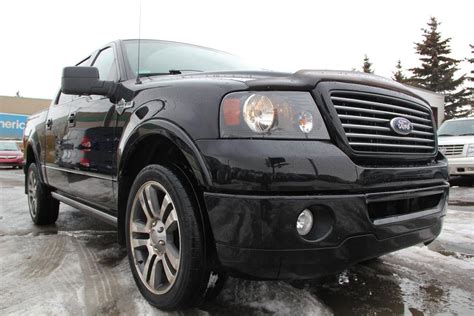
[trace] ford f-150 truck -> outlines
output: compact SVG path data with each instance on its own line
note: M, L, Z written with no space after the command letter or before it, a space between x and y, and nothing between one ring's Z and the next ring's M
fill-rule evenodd
M25 186L31 217L37 225L55 223L60 201L117 226L119 242L126 245L132 274L141 293L152 305L168 310L192 307L216 295L227 275L256 279L307 279L342 270L351 265L420 243L432 242L441 231L449 191L447 160L438 150L433 114L427 102L400 84L377 76L352 72L303 70L293 73L264 71L248 65L236 56L212 49L181 43L150 40L119 40L100 48L73 67L64 67L60 89L48 110L36 114L29 119L24 135L25 155Z

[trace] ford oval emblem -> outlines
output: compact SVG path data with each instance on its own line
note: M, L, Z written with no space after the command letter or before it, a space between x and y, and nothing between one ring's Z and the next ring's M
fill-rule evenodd
M396 133L400 135L407 135L411 133L413 129L413 124L408 119L401 117L395 117L397 118L393 118L390 122L390 126L392 130Z

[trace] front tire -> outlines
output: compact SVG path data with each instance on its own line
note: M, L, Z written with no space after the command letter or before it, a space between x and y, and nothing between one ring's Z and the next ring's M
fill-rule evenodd
M150 304L164 310L174 310L190 308L198 305L205 299L205 295L210 276L210 272L207 267L207 261L203 233L197 216L199 211L186 182L174 171L161 165L150 165L143 169L136 178L132 186L128 201L126 217L126 243L129 261L133 276L140 291Z
M40 181L39 172L35 162L29 165L27 176L27 191L29 210L31 218L36 225L46 225L55 223L58 217L59 209L59 201L53 198L47 186Z

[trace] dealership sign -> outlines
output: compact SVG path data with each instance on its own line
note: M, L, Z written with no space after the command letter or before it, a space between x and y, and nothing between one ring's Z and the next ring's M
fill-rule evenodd
M23 131L26 125L28 115L10 114L0 113L0 138L5 138L22 139Z

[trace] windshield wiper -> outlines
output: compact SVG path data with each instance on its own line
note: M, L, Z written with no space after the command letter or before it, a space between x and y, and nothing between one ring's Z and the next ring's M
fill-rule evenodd
M173 69L168 71L172 74L182 74L182 72L203 72L203 70L186 69Z
M454 136L456 135L448 134L439 134L438 137L445 136Z
M474 133L464 133L462 134L457 135L459 136L465 136L474 135Z
M159 73L158 72L152 73L141 73L137 76L141 78L142 77L158 76L169 75L178 75L183 73L181 72L204 72L201 70L194 70L182 69L178 70L176 69L172 69L167 72Z

